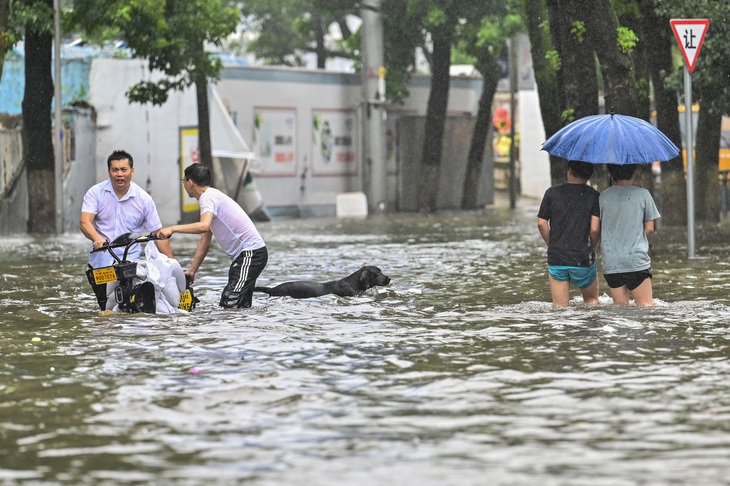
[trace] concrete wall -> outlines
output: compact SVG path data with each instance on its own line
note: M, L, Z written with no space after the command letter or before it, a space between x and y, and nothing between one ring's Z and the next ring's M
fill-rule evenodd
M526 197L541 199L547 189L551 185L549 155L540 149L546 139L545 132L541 115L537 90L532 90L520 90L519 95L520 102L518 115L520 122L520 159L521 165L520 178L521 194Z
M313 70L231 65L225 68L216 87L239 132L257 154L259 161L253 164L256 185L272 215L307 215L334 214L336 195L341 192L362 190L363 186L361 139L364 111L361 101L361 75ZM73 101L87 101L97 118L95 133L82 135L76 126L75 155L71 157L65 184L68 213L64 218L64 227L74 231L83 193L90 185L107 178L105 159L112 150L123 147L135 156L135 181L155 197L163 224L173 224L180 219L182 193L180 187L182 129L197 127L197 111L194 91L174 92L163 106L129 104L125 92L140 80L154 80L144 60L110 58L108 53L75 48L64 49L62 63L63 94L64 106ZM549 162L539 149L545 140L530 62L529 45L525 44L520 56L520 95L518 125L521 141L519 166L520 184L526 196L540 197L549 184ZM424 116L430 91L430 76L415 75L409 84L410 98L402 105L388 107L387 120L386 195L389 205L396 208L398 199L409 199L398 191L410 190L397 156L399 144L405 143L419 154L420 150L397 126L401 117ZM351 113L354 121L353 151L348 170L340 173L317 170L318 136L312 121L327 113ZM263 110L284 110L294 114L291 135L293 142L289 171L274 171L255 143L255 118ZM474 117L481 88L480 78L460 76L452 77L448 105L448 117ZM0 88L0 112L19 113L23 87L23 58L16 55L7 58ZM467 131L458 133L461 144L468 142ZM492 184L495 179L490 173L484 184ZM500 81L502 96L508 86Z
M362 190L361 129L364 110L361 103L360 76L355 74L263 67L230 66L224 69L221 79L215 87L238 130L259 158L253 169L255 181L272 215L308 215L334 214L337 193ZM144 60L130 59L95 58L89 62L87 100L93 111L88 117L96 116L95 129L76 127L75 153L66 178L66 207L63 227L75 232L83 193L93 184L107 178L106 158L113 149L127 149L135 158L135 181L154 197L164 225L179 222L181 215L181 192L180 187L182 130L197 126L197 111L194 91L173 92L163 106L129 104L125 94L131 86L142 80L154 80ZM402 207L399 200L409 200L410 181L396 155L413 149L412 155L420 153L419 145L397 128L400 117L425 116L430 89L430 76L414 76L409 86L411 95L404 105L389 107L386 124L388 148L386 162L388 203L393 207ZM312 121L332 113L348 113L354 122L351 158L348 171L342 173L322 171L316 160L320 142ZM283 110L293 114L291 170L277 172L265 159L256 143L256 116L263 110ZM449 94L448 116L467 118L474 117L481 89L481 80L473 77L453 77ZM447 143L464 151L468 149L471 129L463 129L451 134L458 137ZM522 152L527 153L526 144L542 144L537 129L531 128L529 135L522 130ZM536 196L549 185L549 178L530 191ZM447 207L455 196L450 192L439 197ZM531 123L521 122L530 127L539 122L532 112L525 112ZM493 184L492 173L486 170L484 184ZM450 151L446 158L454 158L456 152ZM80 63L76 70L84 71L85 65ZM409 149L405 151L398 146L405 143ZM491 197L485 192L485 202Z
M225 68L216 88L242 136L255 152L255 115L263 110L282 110L292 114L293 159L290 170L279 172L265 163L253 164L255 181L272 215L334 214L337 193L362 190L362 164L359 147L354 152L354 159L346 173L318 173L314 159L317 155L317 139L312 127L313 119L321 114L337 112L352 113L356 122L354 143L358 145L362 112L359 75L316 71L237 66ZM181 195L178 181L180 172L180 129L198 126L194 90L172 94L163 106L128 104L124 93L137 81L153 79L142 60L94 59L90 75L89 102L98 114L96 145L96 175L98 181L107 177L105 165L106 156L115 148L126 148L135 158L135 181L150 192L156 200L163 224L173 224L180 219ZM449 113L454 114L473 114L476 109L482 82L476 78L454 78L449 97ZM393 116L402 113L424 115L430 88L430 77L416 76L410 85L411 97ZM399 175L393 158L388 160L388 187L394 189ZM397 194L388 191L393 203Z
M89 108L76 108L64 110L63 171L64 176L63 183L63 227L65 232L77 232L83 196L96 179L94 164L95 132L95 119L93 110ZM21 127L12 130L0 129L0 235L20 234L26 233L29 216L28 201L29 194L26 173L23 162Z
M471 137L475 122L474 117L463 116L459 117L448 117L445 126L438 190L436 205L437 209L460 209ZM418 211L419 180L422 164L421 154L423 149L425 128L425 116L402 116L398 121L398 137L400 142L397 146L397 155L399 178L397 208L401 211ZM483 163L482 176L477 199L479 205L493 204L494 200L493 164L486 151Z
M179 127L184 126L197 126L197 114L194 92L190 89L184 93L172 93L167 103L161 106L130 104L125 93L133 85L142 80L151 80L145 61L121 59L94 59L90 70L89 93L89 104L94 107L97 117L94 164L95 176L93 184L108 178L106 163L107 156L115 149L126 149L134 158L134 181L151 194L156 202L163 225L175 224L180 218Z
M98 165L95 161L96 153L96 123L94 110L90 108L77 108L70 112L65 110L68 119L67 128L64 132L68 137L68 142L64 147L65 160L63 189L64 193L64 232L77 232L79 228L80 213L84 194L96 181L97 177L95 170Z
M0 127L0 234L4 235L25 233L27 229L28 209L27 180L23 168L21 127L7 129Z
M0 124L0 197L7 197L22 169L22 139L20 127L8 128L4 128Z
M317 208L318 213L334 214L335 197L341 192L358 191L363 189L363 164L361 152L358 146L352 172L346 175L317 173L316 156L316 138L311 123L317 113L351 109L357 122L356 131L360 137L365 108L361 103L361 75L272 68L226 68L217 88L244 138L256 149L253 143L255 137L254 114L260 108L273 108L288 109L296 114L296 167L287 174L269 173L266 167L254 172L256 182L272 214L301 212L303 207ZM405 104L389 111L387 126L392 133L400 116L425 115L430 88L430 77L416 75L409 86L411 95ZM449 95L449 113L474 115L481 88L481 81L476 78L454 78ZM386 194L390 207L396 207L399 172L393 150L386 159L387 185ZM391 142L396 143L408 137L391 135ZM381 112L374 110L379 117Z

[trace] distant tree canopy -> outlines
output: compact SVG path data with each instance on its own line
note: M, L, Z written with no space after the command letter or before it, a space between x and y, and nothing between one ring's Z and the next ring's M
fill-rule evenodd
M157 81L140 81L128 90L127 95L131 102L159 104L165 103L171 91L181 91L195 84L196 91L198 122L198 137L201 161L213 171L210 126L208 107L207 81L219 79L223 65L221 61L206 49L206 43L220 46L227 37L234 32L240 20L240 12L234 7L224 5L221 0L75 0L73 19L77 25L91 34L116 29L132 50L134 57L146 58L151 72L159 71L165 75Z
M668 133L679 123L673 105L682 85L681 65L671 60L671 51L677 52L676 42L666 35L669 18L709 18L711 23L693 79L694 98L701 106L697 143L698 191L705 198L698 207L700 219L716 220L718 155L721 118L730 112L730 62L730 3L711 0L520 0L533 44L534 67L548 134L571 119L597 112L600 92L615 110L647 118L652 108L659 110L658 119ZM242 20L254 36L249 49L270 63L301 65L304 53L316 53L318 67L324 68L327 57L347 56L359 63L360 35L349 31L347 15L358 15L364 4L351 0L66 0L62 3L73 6L66 29L83 29L88 35L118 35L126 41L135 56L147 59L151 70L164 74L158 82L142 81L128 91L130 101L164 104L170 90L182 90L195 83L199 99L199 114L207 103L200 100L207 79L218 79L223 64L205 48L210 44L221 46ZM385 59L389 101L407 96L407 81L415 69L415 49L420 46L431 67L435 87L428 109L432 146L423 150L429 166L438 167L438 128L446 114L444 101L448 95L448 70L454 50L466 53L485 74L491 61L484 51L496 56L500 43L494 37L509 35L492 31L505 26L497 12L519 1L501 2L462 0L381 0L385 33ZM36 34L51 33L50 17L33 9L47 3L27 0L0 0L0 70L5 55L29 25ZM671 193L681 197L682 161L663 163L663 187L668 187L664 176L676 172ZM339 43L326 41L326 33L336 22L343 37ZM28 63L40 62L33 58L25 58Z
M147 59L151 71L158 71L166 75L157 82L145 81L138 83L129 90L128 95L131 101L143 103L150 102L158 105L166 102L170 90L182 90L190 86L199 79L218 79L222 68L221 61L203 48L208 43L220 46L226 37L235 31L240 19L239 11L231 6L226 6L219 0L176 0L160 1L138 0L74 0L73 21L91 35L117 32L126 41L134 56Z
M336 57L351 57L352 53L343 48L352 34L346 20L347 15L358 15L358 2L354 0L279 0L275 2L268 0L248 0L240 6L245 26L255 36L247 48L259 58L271 64L294 66L304 66L304 54L315 53L317 60L317 67L323 70L327 58ZM337 23L342 36L342 44L325 42L330 25Z

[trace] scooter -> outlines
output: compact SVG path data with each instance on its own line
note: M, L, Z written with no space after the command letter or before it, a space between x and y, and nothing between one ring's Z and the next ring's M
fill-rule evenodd
M137 273L137 261L127 261L129 250L133 245L161 239L155 234L132 236L132 233L126 233L94 250L91 252L108 251L115 261L111 266L93 268L89 265L86 275L96 295L102 310L106 310L106 284L117 282L117 286L114 290L114 297L120 311L127 313L155 313L157 300L154 285L150 282L140 282ZM178 308L187 311L193 311L199 301L195 296L188 277L186 276L186 289L180 292L180 301ZM125 248L121 257L113 250L117 248Z

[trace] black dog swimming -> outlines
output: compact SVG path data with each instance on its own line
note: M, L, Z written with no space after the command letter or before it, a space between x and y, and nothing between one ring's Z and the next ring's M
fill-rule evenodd
M254 291L266 293L270 296L288 296L296 299L318 297L329 294L334 294L341 297L348 297L355 296L372 287L388 285L391 279L375 266L364 266L349 276L339 280L324 282L300 281L288 282L272 287L255 287Z

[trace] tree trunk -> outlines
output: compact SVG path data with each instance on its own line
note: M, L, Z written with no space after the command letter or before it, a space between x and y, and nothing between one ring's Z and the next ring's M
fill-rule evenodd
M0 0L0 80L2 78L5 56L12 46L10 44L6 39L6 33L8 32L10 12L10 0Z
M422 161L422 171L420 179L418 208L424 212L430 212L436 210L440 166L443 143L443 137L450 83L451 28L443 27L442 31L433 33L433 56L431 86L427 108L424 145Z
M598 98L599 93L595 54L583 35L573 30L575 26L582 22L585 26L586 7L581 0L546 0L550 22L550 30L552 43L560 58L560 67L557 74L557 87L561 97L560 108L562 124L567 124L582 117L598 114L599 109ZM565 180L567 167L562 159L558 163L551 157L551 178L555 184ZM597 166L591 181L600 181L599 187L605 187L605 169L601 166Z
M316 56L317 60L317 69L325 69L326 65L327 53L325 45L325 33L324 29L323 22L321 15L318 15L314 18L315 30Z
M651 121L652 111L651 92L650 88L651 78L651 65L648 61L649 44L648 39L643 31L643 25L639 23L636 19L632 18L620 24L633 30L640 40L635 46L630 58L634 71L635 80L634 89L636 100L636 116L647 121Z
M598 60L603 82L605 109L606 113L618 113L637 117L637 105L636 88L633 67L633 62L629 54L621 52L618 45L618 25L613 7L610 0L596 0L589 2L583 2L583 9L582 13L586 28L586 42L596 54ZM593 181L596 185L597 189L601 190L608 186L609 180L605 166L600 166L594 173ZM651 184L651 178L639 175L640 184ZM647 166L639 170L640 175L651 168Z
M677 108L677 92L673 89L665 86L662 72L668 73L673 71L673 64L671 46L676 42L669 26L669 19L657 15L655 11L655 0L638 0L643 17L643 31L645 36L646 58L651 74L657 115L656 119L657 127L673 142L679 147L683 146ZM661 163L661 194L659 200L662 217L661 224L671 226L687 225L687 198L685 172L681 155L671 160Z
M207 79L203 76L198 76L195 81L198 119L198 139L200 154L200 162L209 168L211 172L211 181L216 181L212 159L212 148L208 97L207 84Z
M628 57L634 72L635 81L634 86L636 101L636 112L634 116L650 122L652 114L650 86L650 65L647 58L648 46L647 38L643 31L643 25L639 20L635 10L631 9L618 19L618 24L631 30L635 33L639 40ZM646 188L653 194L655 193L654 186L654 176L651 164L641 164L636 174L636 185Z
M555 71L546 63L546 54L551 47L548 40L544 39L541 26L542 20L546 17L544 1L540 0L523 0L523 5L531 47L531 53L544 129L548 139L563 126L561 118L560 97L557 90L557 79ZM564 161L558 157L550 156L550 165L551 181L553 185L563 182L565 178L566 168Z
M711 108L711 102L702 103L701 99L711 100L718 99L722 92L722 87L714 85L704 87L701 92L696 141L695 176L695 217L698 222L718 222L720 213L718 180L719 174L719 155L722 114L719 110Z
M567 124L573 120L598 113L598 84L595 63L595 56L592 48L585 39L575 33L571 32L575 22L585 22L586 8L583 1L577 0L547 0L552 42L559 55L561 62L557 77L558 92L562 95L560 110L563 123Z
M50 32L36 32L31 25L26 26L25 46L25 86L22 104L23 120L23 150L27 169L29 198L29 211L28 232L33 233L55 233L55 183L54 172L55 162L52 138L53 134L51 107L54 91L51 72L52 62L52 43L53 37ZM52 0L40 0L48 6L48 12L53 13Z
M482 90L478 106L476 121L469 151L461 205L461 209L476 209L478 190L482 175L485 148L487 141L488 133L491 128L490 120L494 95L496 91L500 76L500 67L492 55L485 50L483 61L479 64L482 75Z
M593 6L585 15L587 31L586 38L597 55L604 82L605 112L611 112L634 116L638 115L635 77L632 60L629 54L624 53L619 49L616 17L610 0L593 0L589 3Z

